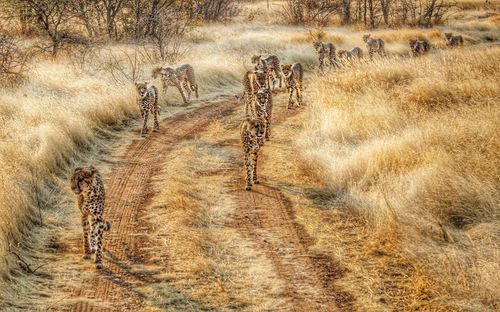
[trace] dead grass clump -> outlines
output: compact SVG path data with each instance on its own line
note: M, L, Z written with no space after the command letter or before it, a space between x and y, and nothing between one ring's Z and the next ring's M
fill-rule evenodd
M497 134L500 115L500 95L497 85L500 57L500 48L484 49L480 55L471 49L451 51L423 58L394 61L390 60L379 60L371 64L356 65L341 72L336 77L318 78L312 86L314 97L304 132L298 141L304 160L311 163L312 168L323 167L321 178L331 190L348 199L355 214L363 216L374 228L375 234L370 239L375 246L387 246L414 267L410 276L416 286L410 290L417 299L414 307L442 310L461 309L484 310L499 304L493 280L499 281L497 256L498 232L492 228L499 223L500 203L500 141ZM432 291L422 296L422 289L432 284ZM480 239L475 230L488 239Z

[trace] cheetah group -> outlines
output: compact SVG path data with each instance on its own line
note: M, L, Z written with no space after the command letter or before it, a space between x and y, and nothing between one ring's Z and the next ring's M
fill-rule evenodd
M253 69L245 72L242 79L242 94L239 98L244 104L244 115L240 127L240 135L245 176L245 190L251 191L253 185L259 183L257 172L258 156L266 141L270 141L271 133L273 102L273 93L284 87L288 93L287 109L299 108L303 106L304 68L300 63L281 64L279 56L272 55L253 55L250 60ZM70 178L71 189L75 193L82 220L84 258L89 259L95 253L95 268L102 269L103 233L111 228L111 223L104 221L105 192L103 180L97 169L91 165L75 168ZM159 78L162 84L164 95L170 85L178 90L185 105L189 103L193 91L199 97L194 68L189 63L176 68L166 67L157 67L152 70L152 78ZM158 89L155 85L145 82L135 82L137 102L143 121L141 136L147 136L149 114L153 119L152 133L159 130L159 121L160 107L158 103L159 95ZM320 72L324 71L325 66L329 66L333 69L341 67L342 63L364 58L361 47L354 47L350 50L337 50L333 43L316 41L311 46L316 51ZM386 58L385 41L380 38L373 38L369 33L363 36L370 60L376 55ZM410 39L409 44L412 56L420 56L430 52L431 46L426 39ZM448 47L463 46L463 36L444 33ZM295 93L296 100L292 97Z

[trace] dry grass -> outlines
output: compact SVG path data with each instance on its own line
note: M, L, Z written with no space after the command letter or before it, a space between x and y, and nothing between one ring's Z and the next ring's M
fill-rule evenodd
M388 245L411 264L420 277L420 281L412 280L413 284L424 283L426 299L416 295L412 309L423 306L431 309L480 310L498 308L498 295L496 285L500 281L498 259L500 196L500 141L498 135L500 115L498 80L500 48L490 48L478 54L472 49L448 52L425 58L401 60L380 60L370 64L360 64L344 70L333 77L317 78L312 87L314 96L307 120L307 126L298 141L305 166L314 172L326 185L334 202L340 201L353 216L358 216L372 228L371 243L375 250L386 250Z
M315 95L309 118L311 125L299 143L309 149L304 158L310 161L306 171L322 169L321 180L326 182L332 195L322 199L320 205L329 205L330 201L346 206L349 214L341 218L354 218L352 228L374 240L368 250L382 250L411 265L416 284L408 283L400 287L414 287L415 308L428 285L436 306L481 310L496 303L492 285L498 284L498 209L498 99L498 48L476 56L471 49L454 52L433 52L431 57L414 60L391 59L368 64L359 64L329 78L318 78L311 90ZM47 290L46 281L37 275L34 283L22 284L20 280L27 280L12 257L7 256L8 243L22 242L16 250L24 250L26 258L36 263L38 258L27 252L33 246L45 246L46 232L79 231L78 212L68 216L67 211L75 207L69 200L65 178L70 169L105 147L114 130L122 127L124 121L138 116L133 85L129 83L117 86L107 73L81 73L64 57L54 61L38 60L28 80L19 89L2 89L0 97L0 255L0 297L30 305L24 298L32 296L34 301L46 295L43 290L35 295L28 294L34 286ZM214 307L229 307L229 296L219 298L208 289L222 287L241 303L259 304L263 309L275 304L266 299L259 303L256 298L264 296L259 287L246 284L255 293L239 294L233 279L243 283L247 277L258 274L245 258L234 264L229 245L242 255L248 251L239 238L228 239L231 234L216 227L228 215L230 203L222 200L219 206L209 206L211 196L224 197L219 187L225 182L214 177L202 177L211 188L193 190L202 193L197 201L182 200L182 189L190 185L189 180L201 177L190 176L171 180L169 190L162 192L159 198L175 211L163 211L159 204L155 209L167 219L179 213L168 226L193 239L190 245L182 246L181 241L171 242L178 257L173 270L180 273L187 264L190 277L177 286L190 298L196 298ZM218 96L239 93L241 74L252 67L249 60L253 53L278 54L284 63L300 62L308 69L315 68L317 61L307 28L272 25L281 1L271 1L271 13L254 15L266 5L265 0L247 4L247 17L253 14L252 24L212 25L204 26L190 34L191 51L179 63L189 62L194 66L202 98L194 104L199 105ZM455 15L450 25L440 29L462 32L469 43L498 40L499 17L490 7L478 6L472 11ZM389 53L403 55L409 52L407 40L414 37L430 39L434 47L445 46L439 30L402 29L376 31L373 35L385 38ZM327 28L325 40L334 42L338 48L364 47L361 37L363 33L344 28ZM203 142L195 141L181 151L217 165L225 164L227 155L218 155ZM309 230L324 233L322 249L335 232L322 223L321 214L310 215L303 208L301 218L311 221ZM163 105L181 103L177 92L171 88L161 99ZM155 64L144 63L140 80L150 80L149 71ZM204 274L209 282L202 287L196 285L195 274ZM360 293L373 286L358 279L348 285L359 285ZM364 233L365 224L376 225L376 232ZM358 267L350 268L361 276L369 274ZM129 47L112 46L105 48L132 51ZM45 228L39 229L39 207ZM59 259L50 257L56 273ZM378 238L386 236L388 228L390 240L383 243ZM179 170L190 171L181 164L171 164ZM197 152L197 148L210 152L208 156ZM193 255L197 258L193 263L184 263ZM298 181L311 178L301 173ZM222 245L214 238L225 237ZM427 261L440 264L430 268ZM182 110L166 107L167 112ZM265 269L264 260L255 255ZM459 63L461 70L452 70ZM162 224L157 231L166 231ZM339 238L338 243L350 243ZM324 83L332 88L324 90ZM394 240L396 233L402 240Z

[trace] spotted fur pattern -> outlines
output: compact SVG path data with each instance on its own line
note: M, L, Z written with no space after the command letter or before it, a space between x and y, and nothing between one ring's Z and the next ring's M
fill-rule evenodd
M191 92L194 91L197 99L199 97L198 90L198 86L195 79L194 68L189 64L185 64L175 69L168 67L164 68L158 67L153 69L152 73L152 77L156 78L159 76L162 82L163 88L163 92L166 93L170 85L177 88L183 100L184 104L188 104L191 96ZM187 100L184 93L184 92L188 93L187 94Z
M409 43L412 55L415 56L423 55L429 52L430 49L430 45L429 41L425 39L421 40L415 39L411 39L413 40L409 40Z
M361 59L362 57L362 52L361 48L357 47L355 47L348 51L346 50L338 50L337 54L338 54L339 59L344 60L351 60L357 58L357 59Z
M272 97L272 93L270 89L266 88L260 88L255 94L253 103L252 108L253 117L257 118L263 121L265 126L265 136L266 140L269 140L271 131L272 105L273 107Z
M258 154L260 149L263 144L263 136L265 132L265 126L263 121L257 118L247 118L242 123L240 127L240 134L244 158L244 165L246 173L246 185L245 190L250 191L253 184L258 184L259 182L257 175L257 168Z
M282 86L282 75L279 58L274 55L270 55L266 57L262 57L262 55L253 55L251 59L252 64L255 64L255 70L260 70L266 72L268 76L270 81L272 81L272 86L273 90L276 86L276 80L280 89ZM271 85L269 82L268 85Z
M76 194L79 209L81 212L81 217L83 232L84 258L89 259L94 252L95 254L95 265L97 269L102 269L102 253L103 249L102 244L103 236L103 232L109 230L111 226L109 222L104 222L103 215L105 200L105 191L102 178L97 169L91 166L80 167L75 169L70 179L71 187L72 191Z
M154 86L150 86L145 82L143 83L136 83L137 95L137 103L140 109L143 120L143 127L141 133L144 137L147 133L147 122L150 112L153 116L154 120L153 128L153 132L157 131L159 127L158 117L159 113L158 96L158 89Z
M339 66L338 65L338 60L336 56L336 49L333 43L328 43L317 41L313 43L313 46L316 51L318 55L319 64L319 68L323 71L325 64L325 59L329 61L330 66L335 67Z
M304 74L302 65L299 63L295 63L293 64L283 65L282 69L285 79L285 83L289 94L288 109L291 109L293 104L293 96L294 90L296 93L297 101L297 105L300 107L302 104L303 80L303 76Z
M445 36L447 41L447 45L450 47L459 46L463 46L464 42L462 35L455 35L455 36L451 33L445 33Z
M372 59L374 54L377 53L382 56L386 56L387 55L385 49L385 44L383 40L379 38L371 38L371 34L367 34L363 36L363 40L366 44L367 49L370 57L370 59Z

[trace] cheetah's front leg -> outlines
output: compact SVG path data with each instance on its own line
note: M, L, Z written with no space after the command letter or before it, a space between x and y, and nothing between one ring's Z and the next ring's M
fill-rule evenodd
M102 267L102 237L104 228L104 224L102 219L103 218L99 216L97 217L93 217L92 226L92 231L94 236L95 242L94 248L95 254L95 264L97 269L101 269Z
M84 259L90 259L90 254L91 256L92 252L89 245L89 226L88 213L83 213L82 211L81 217L83 232L84 253Z
M188 103L188 102L183 92L180 84L177 84L176 86L180 93L184 103L186 106Z
M301 86L296 86L296 94L297 102L299 107L302 106L302 86L300 85Z
M191 94L191 90L188 84L187 80L184 80L182 84L183 87L187 94L187 98L189 102L190 100Z
M153 132L157 132L159 127L158 114L158 108L156 107L155 106L153 114L154 122L153 128L152 130Z
M289 95L288 107L286 108L290 109L292 108L293 100L293 90L295 90L291 87L288 87Z
M251 181L252 171L252 167L249 155L250 150L245 149L244 151L245 155L245 160L246 178L246 191L250 191L252 186Z
M141 134L143 137L146 136L147 132L147 123L149 112L149 110L145 110L143 116L143 126Z
M252 176L253 182L254 184L258 184L260 183L257 177L257 169L258 151L257 153L256 151L252 153Z

